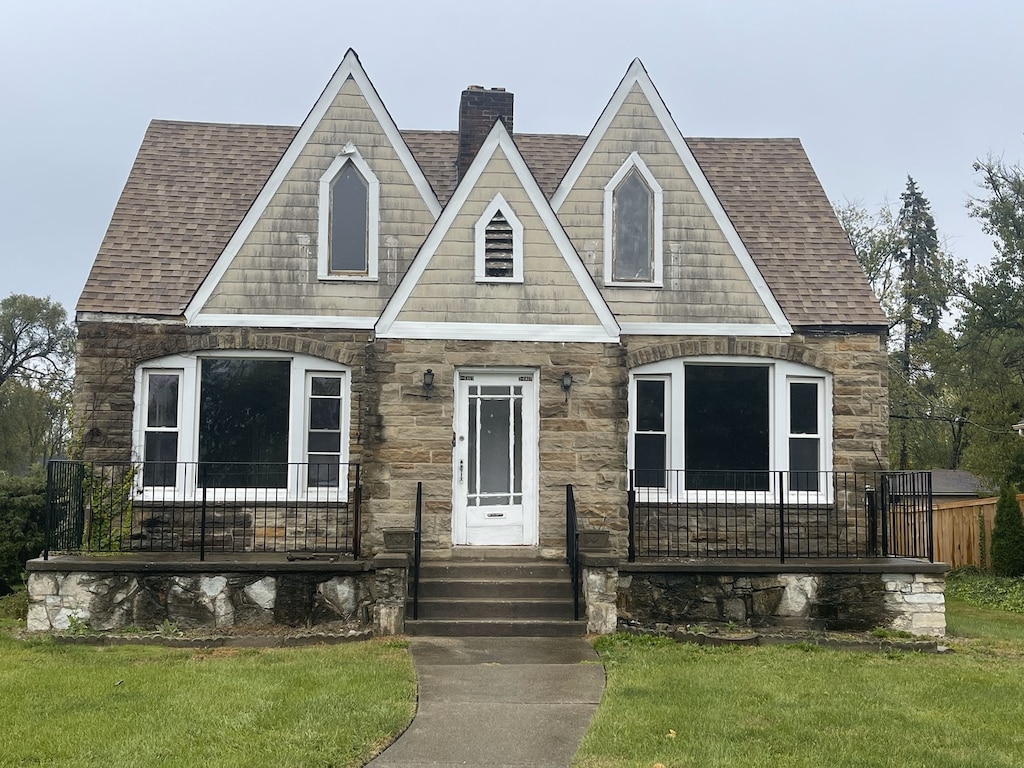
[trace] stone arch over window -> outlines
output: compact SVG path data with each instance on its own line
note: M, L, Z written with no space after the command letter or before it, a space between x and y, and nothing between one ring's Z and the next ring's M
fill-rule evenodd
M475 277L478 282L523 282L523 226L512 208L501 194L497 194L475 223Z
M320 178L318 214L319 220L317 249L318 263L318 278L322 280L376 280L378 271L379 207L379 180L352 144L348 144Z
M604 188L604 226L605 284L624 286L661 286L663 278L663 190L638 153L633 151Z

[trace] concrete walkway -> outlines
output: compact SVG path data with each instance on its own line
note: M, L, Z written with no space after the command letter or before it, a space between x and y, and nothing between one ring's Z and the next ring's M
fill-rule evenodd
M419 683L419 705L411 726L395 743L368 764L371 768L410 768L464 766L495 768L567 768L600 700L604 686L604 671L590 643L581 638L516 638L484 637L448 638L413 637L409 641Z

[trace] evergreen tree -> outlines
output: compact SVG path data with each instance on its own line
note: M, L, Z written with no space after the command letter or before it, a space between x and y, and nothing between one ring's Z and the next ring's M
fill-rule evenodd
M1017 577L1024 575L1024 518L1016 498L1017 494L1016 487L1009 483L1003 483L997 505L991 539L991 561L993 570L997 575Z

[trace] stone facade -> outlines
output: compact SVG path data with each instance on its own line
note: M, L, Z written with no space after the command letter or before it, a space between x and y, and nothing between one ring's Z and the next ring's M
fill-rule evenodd
M786 340L737 337L624 337L620 344L514 341L375 340L370 333L304 330L201 328L165 323L120 323L93 321L80 323L75 406L76 429L84 458L96 461L125 461L135 457L132 436L136 366L165 355L237 350L307 354L350 366L350 461L361 463L363 483L362 555L381 551L383 528L411 526L417 482L424 483L423 547L435 556L445 556L452 542L452 440L455 375L461 367L529 369L539 376L539 541L542 553L553 557L564 550L564 493L566 484L573 484L582 527L609 529L615 552L625 554L626 504L627 392L630 368L649 362L698 355L727 355L801 362L833 374L833 453L835 470L874 470L886 452L886 367L883 340L875 334L820 335L798 334ZM429 400L423 396L423 371L434 371L434 386ZM564 373L571 373L573 384L567 400L559 384Z

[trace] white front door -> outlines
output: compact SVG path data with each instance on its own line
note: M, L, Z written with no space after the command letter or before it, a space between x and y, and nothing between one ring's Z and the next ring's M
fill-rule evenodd
M538 540L537 469L538 421L538 384L536 371L487 371L464 369L457 373L455 401L453 468L453 543L457 545L535 545Z

